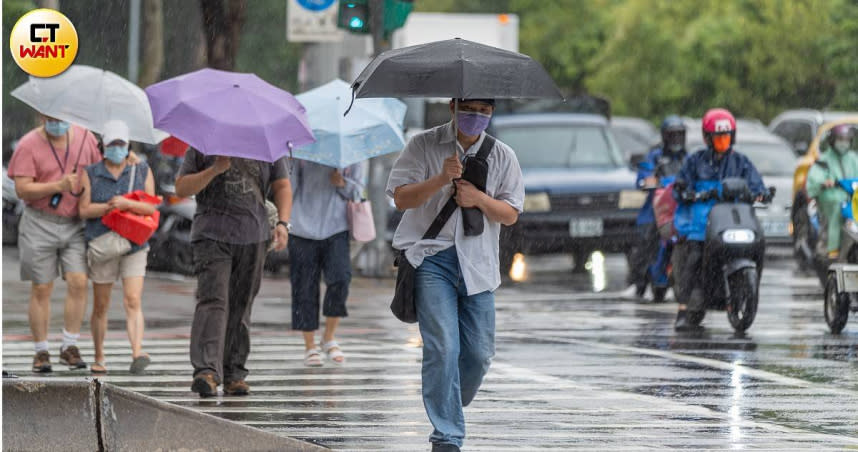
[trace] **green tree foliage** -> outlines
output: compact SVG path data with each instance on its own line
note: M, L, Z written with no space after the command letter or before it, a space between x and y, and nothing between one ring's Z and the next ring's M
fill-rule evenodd
M27 74L22 71L15 62L10 51L9 38L16 22L25 13L35 8L34 2L28 0L6 0L2 2L3 28L2 45L3 55L2 59L3 65L3 127L2 152L4 165L11 156L11 141L18 138L13 130L29 128L34 124L35 117L27 106L10 95L12 89L27 81Z
M559 0L513 0L498 2L479 0L433 0L419 3L418 10L453 12L511 12L520 16L520 50L540 61L566 93L586 92L610 98L614 114L639 116L656 119L670 112L698 116L713 105L733 109L737 115L769 119L784 109L803 107L858 110L858 0Z
M253 0L248 4L246 22L243 29L235 70L241 72L253 72L266 81L286 90L294 93L298 86L297 78L299 65L303 51L303 45L299 43L291 43L286 40L286 4L281 0Z

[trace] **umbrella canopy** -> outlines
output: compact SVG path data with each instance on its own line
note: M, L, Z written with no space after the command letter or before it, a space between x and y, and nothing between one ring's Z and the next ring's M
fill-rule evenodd
M291 94L264 81L254 74L228 72L207 68L157 83L146 88L146 93L149 98L155 125L207 155L216 155L245 158L272 162L288 154L292 146L301 146L315 141L305 114L305 109Z
M352 85L356 98L375 97L437 97L460 98L563 98L553 81L540 64L525 55L457 38L387 51L377 57L365 68Z
M11 94L41 113L59 119L80 125L98 133L103 133L103 125L110 120L120 120L128 124L130 140L155 144L169 135L153 128L152 113L144 91L136 85L114 73L93 67L82 65L72 65L69 69L59 75L49 78L30 77L29 81L13 90Z
M296 97L307 110L309 121L317 140L315 143L294 150L295 158L312 161L320 164L337 168L343 168L358 162L403 149L405 142L402 130L406 109L405 104L398 100L389 98L371 99L361 99L355 102L352 113L344 117L341 113L348 107L351 96L350 84L338 79L299 95Z

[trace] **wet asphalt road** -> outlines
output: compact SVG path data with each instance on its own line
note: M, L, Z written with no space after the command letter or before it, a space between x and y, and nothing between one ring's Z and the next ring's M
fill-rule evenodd
M626 269L620 255L591 261L591 275L571 275L571 261L563 258L531 259L529 282L505 285L497 295L497 356L476 401L466 409L468 436L464 449L493 451L539 449L569 450L677 448L686 449L838 450L858 448L858 319L852 318L841 336L830 335L823 319L821 290L815 279L798 273L790 260L769 261L763 275L759 315L746 337L735 337L723 312L709 312L701 332L677 335L672 329L675 303L653 304L619 298ZM300 438L341 450L429 450L426 440L430 430L420 399L420 339L415 326L399 323L387 311L392 281L355 279L349 301L350 317L343 322L339 338L349 362L343 367L303 368L301 337L289 330L288 280L266 278L253 313L254 339L250 362L252 395L245 398L222 397L202 402L189 391L190 371L187 356L187 339L193 307L194 281L155 274L148 279L143 303L148 325L145 348L154 360L147 376L131 376L127 371L131 353L124 335L124 318L117 291L111 311L107 381L174 403L281 434ZM3 257L3 368L27 377L32 353L26 322L27 285L18 282L15 250L6 248ZM55 296L52 331L58 333L61 323L61 297ZM52 378L84 378L86 374L66 371L56 364ZM81 342L85 358L93 359L88 337ZM52 334L51 353L58 354L59 336Z

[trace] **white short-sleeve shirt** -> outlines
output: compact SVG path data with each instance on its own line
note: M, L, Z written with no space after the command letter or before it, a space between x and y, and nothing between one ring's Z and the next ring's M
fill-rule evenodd
M497 289L501 281L498 256L499 246L500 223L491 221L484 215L485 228L480 236L465 236L460 208L456 210L435 239L423 240L423 236L452 193L452 185L448 185L435 194L421 206L406 210L393 238L394 249L405 250L406 259L416 268L420 266L425 258L455 245L468 296ZM463 149L454 138L453 123L449 122L415 136L410 140L392 168L386 190L388 196L393 197L395 189L401 186L423 182L441 173L444 160L454 154L456 147ZM489 168L485 193L495 199L505 201L519 212L523 212L524 186L520 166L513 150L501 141L497 140L487 160ZM475 155L486 137L483 132L477 142L461 154L466 155Z

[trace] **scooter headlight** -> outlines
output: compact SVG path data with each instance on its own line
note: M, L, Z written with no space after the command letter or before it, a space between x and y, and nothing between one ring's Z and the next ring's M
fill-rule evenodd
M850 233L858 235L858 225L855 221L850 219L846 221L846 227L847 229Z
M730 243L745 244L752 243L755 239L755 234L753 230L747 229L727 229L722 234L722 238L725 243Z

